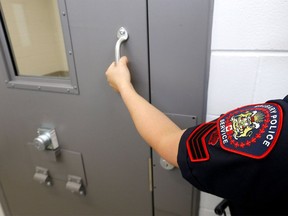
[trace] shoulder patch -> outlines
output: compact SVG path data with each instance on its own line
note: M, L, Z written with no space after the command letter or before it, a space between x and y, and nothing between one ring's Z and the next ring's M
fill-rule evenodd
M282 128L283 114L282 108L278 104L272 103L267 103L265 104L258 104L245 106L229 112L219 118L217 122L217 126L218 132L220 136L220 146L225 150L249 157L257 159L261 159L268 155L275 145L277 141L280 134Z
M200 162L208 160L210 158L205 139L212 130L216 128L216 122L208 122L210 123L205 123L200 125L191 133L186 142L186 146L188 153L191 162Z

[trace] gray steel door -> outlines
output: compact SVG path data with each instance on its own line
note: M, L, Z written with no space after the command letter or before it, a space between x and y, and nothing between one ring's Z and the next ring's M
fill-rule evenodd
M210 54L210 46L213 0L149 0L149 10L150 66L151 88L151 102L163 111L179 125L183 129L191 127L204 121L206 113L206 98L208 82L208 78ZM157 153L153 152L153 167L155 215L159 216L182 215L198 215L199 192L188 183L182 179L179 169L171 169L166 170L161 166L160 159ZM169 199L163 199L163 197L169 197Z
M8 76L9 62L4 58L5 50L2 45L0 60L0 108L0 180L11 215L152 215L152 196L149 183L149 167L150 149L141 139L137 133L126 109L119 96L108 86L104 72L114 59L114 48L117 40L116 33L122 25L129 31L129 40L122 48L122 54L128 55L130 60L129 65L133 74L133 81L139 93L147 99L149 94L148 75L148 60L146 0L66 0L60 1L60 16L67 19L69 28L63 27L69 34L71 40L72 50L67 50L67 58L73 57L78 85L70 88L61 93L57 92L58 87L65 86L66 78L52 77L52 87L45 83L45 77L40 76L38 89L34 90L34 79L28 76ZM46 150L39 151L31 144L37 135L37 128L55 128L61 152L59 156L49 155ZM52 187L38 182L45 173L36 173L40 178L35 175L37 166L48 169L52 182ZM86 197L77 192L77 181L68 179L68 175L80 177L86 190ZM27 19L33 14L25 10L26 5L22 7L20 2L20 6L14 5L13 8ZM34 39L31 37L22 42L26 45ZM26 30L29 35L31 30L28 25ZM73 88L79 90L79 94L75 93ZM42 1L29 1L37 4ZM49 6L40 6L48 10ZM21 29L25 24L19 23ZM73 194L73 184L75 189Z

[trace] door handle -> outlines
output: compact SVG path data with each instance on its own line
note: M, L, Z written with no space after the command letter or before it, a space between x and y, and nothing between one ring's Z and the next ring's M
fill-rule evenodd
M164 159L162 158L160 158L160 164L163 169L167 170L171 170L175 168L174 166Z
M128 34L127 30L123 27L122 27L118 30L117 35L117 37L118 39L115 46L115 62L118 63L120 58L120 50L121 44L127 40L128 38Z

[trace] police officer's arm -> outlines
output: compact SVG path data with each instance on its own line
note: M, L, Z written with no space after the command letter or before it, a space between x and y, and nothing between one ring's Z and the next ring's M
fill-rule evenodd
M130 114L135 125L137 130L142 137L159 155L173 165L178 167L177 160L178 147L181 136L184 131L183 131L163 113L156 108L148 102L136 92L131 83L130 73L127 64L128 60L126 57L122 57L117 65L113 62L107 70L106 72L107 80L110 85L115 91L119 92Z

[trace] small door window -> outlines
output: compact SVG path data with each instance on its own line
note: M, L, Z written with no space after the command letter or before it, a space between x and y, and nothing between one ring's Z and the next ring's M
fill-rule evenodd
M63 91L70 93L74 93L78 92L73 55L67 16L65 0L0 0L1 6L1 18L2 26L1 39L4 49L4 53L8 65L9 75L6 81L9 87L26 87L39 90Z

